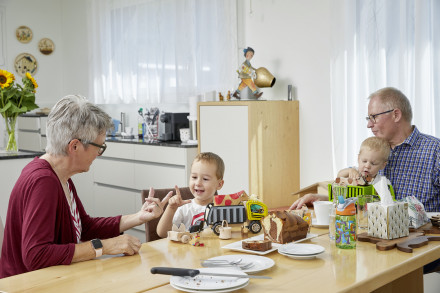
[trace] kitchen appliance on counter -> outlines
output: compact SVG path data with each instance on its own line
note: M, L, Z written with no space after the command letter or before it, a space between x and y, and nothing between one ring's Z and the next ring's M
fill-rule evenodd
M159 133L158 140L165 141L175 141L180 140L180 128L189 128L189 122L187 118L190 113L180 113L164 112L160 114L159 123Z

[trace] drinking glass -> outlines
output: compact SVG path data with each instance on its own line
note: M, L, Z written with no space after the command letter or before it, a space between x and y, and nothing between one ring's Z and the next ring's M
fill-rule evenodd
M373 196L371 195L358 195L357 206L357 220L358 228L361 229L367 229L368 227L368 213L367 204L373 202Z

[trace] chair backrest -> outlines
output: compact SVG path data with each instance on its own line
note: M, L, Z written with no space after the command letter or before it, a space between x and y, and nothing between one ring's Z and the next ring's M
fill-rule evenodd
M0 217L0 256L1 258L1 253L3 241L4 233L4 228L1 216Z
M161 238L156 232L157 227L160 217L145 223L146 242L156 240ZM154 197L161 200L171 191L175 192L175 188L169 188L165 189L154 189ZM193 199L194 197L190 191L189 187L179 187L181 193L182 199ZM149 195L149 190L142 190L141 195L141 201L144 205L145 200ZM163 208L165 209L167 205Z

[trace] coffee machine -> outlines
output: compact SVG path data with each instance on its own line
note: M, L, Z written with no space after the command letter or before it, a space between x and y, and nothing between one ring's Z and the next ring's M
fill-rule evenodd
M180 128L189 128L189 122L187 118L190 113L182 113L162 112L159 118L159 131L158 140L163 141L176 141L180 140Z

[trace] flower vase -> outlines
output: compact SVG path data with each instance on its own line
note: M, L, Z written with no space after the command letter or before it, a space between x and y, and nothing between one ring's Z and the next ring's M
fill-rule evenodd
M6 133L7 131L8 138L6 147L6 151L13 152L17 152L18 150L17 146L15 133L16 129L16 123L17 117L5 117Z

